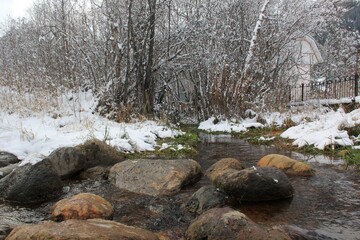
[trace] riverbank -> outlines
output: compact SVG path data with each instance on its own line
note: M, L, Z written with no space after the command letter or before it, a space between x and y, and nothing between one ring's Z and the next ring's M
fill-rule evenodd
M359 148L360 138L360 108L347 112L342 108L335 110L323 107L300 112L295 112L259 114L252 112L249 117L240 121L214 118L211 118L199 124L199 129L211 133L226 133L246 140L253 144L264 145L271 145L279 148L313 155L320 154L331 156L337 158L342 158L346 160L348 164L360 168L360 152Z

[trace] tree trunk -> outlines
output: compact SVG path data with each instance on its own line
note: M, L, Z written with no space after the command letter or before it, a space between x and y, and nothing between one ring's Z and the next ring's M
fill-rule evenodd
M144 113L147 114L153 114L154 106L154 100L153 102L154 94L154 89L155 85L153 76L152 75L152 70L154 58L154 53L155 35L155 31L156 9L156 0L148 0L150 17L149 19L150 29L150 38L148 52L148 57L145 75L144 90L144 108L145 106Z

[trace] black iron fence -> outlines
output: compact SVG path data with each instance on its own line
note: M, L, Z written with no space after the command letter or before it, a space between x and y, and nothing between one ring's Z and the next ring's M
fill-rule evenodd
M303 84L295 86L291 88L291 103L296 103L303 102L311 100L332 99L339 99L348 98L352 99L359 95L360 91L359 86L359 77L360 76L356 75L351 77L340 79L332 80L323 78L325 79L320 80L307 84Z

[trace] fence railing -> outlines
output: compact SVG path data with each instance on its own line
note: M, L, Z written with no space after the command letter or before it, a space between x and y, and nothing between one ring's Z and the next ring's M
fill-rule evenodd
M359 95L360 91L359 86L359 77L360 76L356 75L351 77L340 79L333 80L325 79L322 81L314 82L307 84L303 84L295 86L291 88L291 95L290 97L291 103L296 103L303 102L311 100L332 99L354 98Z

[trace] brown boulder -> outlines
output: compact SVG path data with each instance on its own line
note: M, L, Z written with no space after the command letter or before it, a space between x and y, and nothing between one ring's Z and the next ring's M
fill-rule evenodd
M281 170L286 174L290 176L312 176L315 172L315 170L309 165L299 161L295 160L283 155L275 154L271 154L265 156L258 161L257 166L262 167L273 167L277 168Z
M239 170L245 169L244 168L238 160L234 158L225 158L220 160L214 164L206 171L205 175L213 182L214 182L217 177L223 174L224 174L224 172L230 169Z
M194 220L188 229L186 235L188 240L208 239L215 240L227 239L228 240L243 240L256 239L260 240L267 239L290 239L287 235L279 230L273 230L275 229L268 230L258 225L248 218L247 216L240 212L227 207L223 208L214 208L207 211Z
M99 219L79 220L72 219L59 223L49 221L36 225L28 224L19 226L14 228L6 240L20 240L43 239L61 240L65 239L92 240L90 239L109 240L158 240L158 237L150 231L125 225L123 224L111 221Z
M165 160L137 159L139 160L129 160L116 164L110 169L109 178L110 182L119 188L133 192L145 194L153 196L172 195L178 193L183 186L196 182L201 176L201 167L196 161L189 159Z
M82 220L94 218L102 218L107 219L111 218L114 209L112 205L108 201L101 197L94 194L86 193L82 193L67 199L63 199L57 202L52 208L52 218L56 221L61 221L71 219L82 219Z
M87 140L84 144L76 146L76 148L85 156L87 164L87 168L91 168L97 166L111 166L117 163L124 161L124 157L122 153L115 148L109 145L104 142L97 139Z

